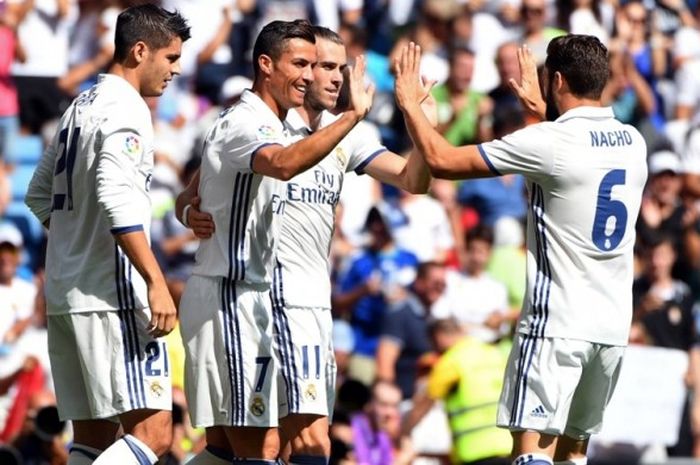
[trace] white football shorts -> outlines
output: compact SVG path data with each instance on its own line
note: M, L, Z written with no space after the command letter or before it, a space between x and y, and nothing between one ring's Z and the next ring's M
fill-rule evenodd
M280 365L278 385L279 389L279 406L280 418L292 414L309 414L328 416L332 415L335 398L336 367L332 341L332 321L331 310L326 308L294 307L284 307L282 299L273 298L275 348Z
M150 320L149 309L133 310L124 310L72 313L48 316L48 346L58 405L59 416L63 420L111 419L120 414L139 409L172 410L172 393L167 345L163 338L154 338L146 331Z
M531 430L554 435L565 435L582 441L601 429L604 411L613 393L620 371L625 347L605 345L579 340L556 338L541 338L518 333L515 338L504 377L504 383L498 410L498 425L514 431Z
M278 423L278 405L277 388L278 364L273 347L271 299L268 285L254 285L239 281L194 275L188 280L180 305L180 327L186 354L185 369L185 389L192 422L197 427L221 426L246 427L276 427Z

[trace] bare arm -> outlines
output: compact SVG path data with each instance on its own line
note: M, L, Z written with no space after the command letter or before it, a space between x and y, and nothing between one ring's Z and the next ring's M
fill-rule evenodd
M434 129L422 111L419 105L422 93L419 77L420 55L420 47L412 42L402 50L401 57L395 64L396 84L396 99L399 107L403 113L408 131L414 143L415 149L422 154L433 175L439 178L454 179L460 179L468 177L477 177L492 176L491 172L475 146L454 147Z
M406 158L392 152L387 151L374 158L365 168L365 172L381 182L390 184L413 194L426 194L430 186L431 177L429 168L420 154L413 150ZM424 82L426 97L421 104L421 108L433 127L437 126L437 114L435 101L430 92L432 85Z
M375 88L371 85L367 90L364 86L364 76L366 64L364 56L359 56L355 65L350 73L350 79L351 109L345 113L332 124L297 142L286 147L278 145L269 145L258 150L253 158L252 167L254 172L286 181L313 166L330 153L333 149L370 110Z
M134 231L113 235L116 241L147 284L149 306L152 314L150 330L155 337L163 336L171 332L175 325L177 314L175 306L167 287L166 282L143 231Z
M216 34L212 39L197 56L197 63L202 64L207 62L211 59L218 48L228 40L233 25L231 7L225 7L222 11L222 20Z
M396 362L400 354L401 348L397 342L390 338L384 337L380 339L377 349L376 356L376 375L377 379L392 382L396 379Z

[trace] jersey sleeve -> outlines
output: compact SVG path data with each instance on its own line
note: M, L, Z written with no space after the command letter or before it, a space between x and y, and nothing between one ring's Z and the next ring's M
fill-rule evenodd
M135 184L137 180L138 168L146 149L144 137L136 127L125 122L121 124L115 123L103 126L102 131L101 145L96 152L96 189L97 201L106 212L112 233L116 234L143 229L143 207L140 203Z
M271 145L278 145L287 146L281 123L252 120L253 116L246 112L241 112L237 117L223 118L217 125L218 134L212 134L212 139L221 151L221 161L237 171L246 172L253 172L252 166L255 155L261 148Z
M529 126L500 139L478 145L479 152L493 173L497 175L514 174L521 174L529 179L537 178L543 174L550 174L553 167L553 156L555 152L556 140L554 140L555 134L547 129L552 123L547 122Z
M354 171L358 174L363 174L365 168L375 157L388 150L381 144L376 129L368 123L361 121L346 137L350 153L346 155L349 157L346 172Z
M40 160L29 184L25 199L26 204L39 221L43 224L50 218L52 202L52 193L53 175L59 143L59 131L57 131L52 141L46 148Z

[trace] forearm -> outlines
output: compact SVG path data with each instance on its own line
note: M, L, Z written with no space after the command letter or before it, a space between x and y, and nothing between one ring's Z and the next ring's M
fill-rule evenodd
M150 287L154 285L165 285L165 279L154 256L143 230L139 230L113 235L116 241L122 250L127 256L132 264L143 278L147 285Z
M424 194L428 192L432 178L429 167L422 156L416 150L412 150L409 154L406 160L406 164L401 175L402 184L401 188L413 194Z
M256 156L253 160L253 170L258 173L286 181L315 165L331 152L339 143L361 119L354 111L344 113L336 122L293 144L275 151L268 156Z
M175 209L176 217L178 221L182 222L184 208L191 204L192 200L197 194L199 187L200 175L200 171L198 170L192 177L191 181L181 193L177 196L175 204Z
M471 162L471 158L460 152L459 148L453 146L434 129L418 105L407 107L404 113L406 126L417 151L422 155L429 168L432 175L438 178L447 179L460 179L484 175L476 171L476 166Z

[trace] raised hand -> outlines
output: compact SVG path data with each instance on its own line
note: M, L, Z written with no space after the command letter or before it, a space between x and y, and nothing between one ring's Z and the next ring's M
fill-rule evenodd
M518 49L517 55L520 68L520 83L511 78L509 84L522 104L525 110L536 115L541 119L544 119L546 111L546 105L541 92L540 88L536 62L530 49L525 45Z
M411 41L408 45L403 47L400 56L394 60L393 68L396 76L395 83L395 97L399 108L403 111L412 105L419 105L429 96L434 82L429 82L421 79L420 74L421 48L416 44Z
M428 81L423 77L422 82L424 88L427 88L427 92L426 96L422 101L420 105L423 112L433 128L436 128L438 125L438 121L437 104L434 98L430 92L436 81Z
M371 108L375 91L375 87L372 83L366 88L365 83L366 58L361 54L357 59L349 75L350 103L351 110L355 111L360 118L364 118L368 113Z

